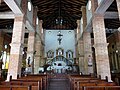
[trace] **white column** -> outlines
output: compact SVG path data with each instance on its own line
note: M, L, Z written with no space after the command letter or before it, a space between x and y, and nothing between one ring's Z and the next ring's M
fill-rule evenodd
M26 67L27 71L28 72L34 73L34 55L35 53L34 48L35 36L35 32L29 32L28 43L27 54L26 65L27 69Z
M118 12L119 16L119 21L120 19L120 0L116 0Z
M8 73L7 79L8 81L10 76L12 76L13 79L17 79L17 77L18 73L20 77L21 76L21 72L22 62L22 55L23 49L24 37L25 25L25 21L24 16L20 15L21 16L17 15L15 17L13 30L12 41L10 45L11 47L10 56L10 60L9 64Z
M107 76L109 81L111 81L110 67L109 62L108 51L108 47L107 49L108 44L106 40L106 35L104 21L104 17L99 15L95 15L93 19L93 26L94 40L95 53L96 59L97 71L97 75L101 75L101 78L104 79L105 79L105 76Z
M90 32L87 32L86 27L87 23L86 12L86 7L84 6L82 6L82 10L83 22L83 37L84 51L84 74L88 74L93 73L93 67L92 62L93 64L92 59L92 50L91 47L92 49L91 42L91 37ZM90 64L91 62L91 66ZM90 61L90 62L89 63L89 61Z

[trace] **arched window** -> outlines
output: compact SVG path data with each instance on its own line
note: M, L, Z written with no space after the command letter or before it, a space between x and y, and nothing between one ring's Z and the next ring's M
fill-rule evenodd
M47 58L53 58L54 56L54 52L51 50L50 49L47 53Z
M68 50L66 53L66 58L73 58L73 51L72 50Z
M63 55L64 50L62 48L58 48L56 51L56 55Z

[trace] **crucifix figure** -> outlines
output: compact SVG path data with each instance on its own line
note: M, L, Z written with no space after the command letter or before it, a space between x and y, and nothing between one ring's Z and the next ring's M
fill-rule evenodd
M62 38L61 37L63 36L59 30L59 33L60 34L56 35L60 37L57 39L59 42L59 46L61 43Z
M61 43L62 37L61 39L60 37L58 38L59 44L60 46Z

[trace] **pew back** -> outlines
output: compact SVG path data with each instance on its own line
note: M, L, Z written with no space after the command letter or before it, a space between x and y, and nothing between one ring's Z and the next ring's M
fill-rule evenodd
M31 90L31 86L22 86L16 85L18 86L9 85L5 86L7 85L0 85L0 90Z
M120 86L87 86L83 87L83 89L81 90L120 90ZM80 90L82 89L77 89Z

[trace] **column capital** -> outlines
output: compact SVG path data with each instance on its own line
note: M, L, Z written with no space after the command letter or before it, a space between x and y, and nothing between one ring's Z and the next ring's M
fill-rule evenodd
M23 48L24 48L24 44L20 43L12 43L10 44L11 48L11 54L22 54Z
M93 45L94 48L99 47L107 47L109 43L97 43Z
M27 54L32 54L36 51L27 51Z
M30 31L29 34L29 36L34 36L35 34L35 32L34 31Z
M93 15L93 18L104 18L104 15L96 13Z
M25 44L21 43L13 42L9 44L12 48L12 46L18 47L22 47L23 49L24 45Z

